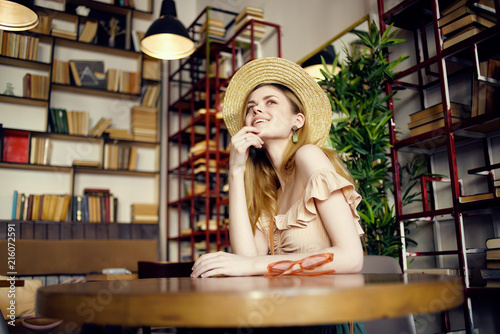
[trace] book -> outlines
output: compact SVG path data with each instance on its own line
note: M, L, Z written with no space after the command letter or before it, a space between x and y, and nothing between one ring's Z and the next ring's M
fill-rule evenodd
M17 205L18 191L16 190L14 190L13 195L13 202L11 215L11 219L14 220L16 219L17 209Z
M447 7L442 10L441 11L441 15L444 16L449 14L459 8L467 4L467 0L460 0L453 3Z
M486 280L493 279L500 280L500 269L482 269L480 270L482 278Z
M110 125L112 121L112 119L110 118L106 118L102 117L90 131L89 134L89 136L100 137L104 132Z
M440 118L412 128L410 128L410 134L411 136L415 136L434 130L436 130L445 126L444 118L440 116ZM463 119L460 117L456 117L452 116L452 123L455 123Z
M413 122L425 117L427 117L436 114L443 114L443 103L439 103L432 106L416 112L410 114L410 121ZM463 113L467 113L467 107L463 104L462 104L451 102L450 105L450 110L455 111L459 111Z
M91 20L87 20L81 33L78 39L81 42L90 43L95 37L97 33L98 25L97 21Z
M431 122L436 120L443 119L443 113L444 112L440 111L438 112L418 119L409 123L408 124L408 128L411 129ZM452 117L461 118L467 113L462 110L452 109L450 111Z
M487 28L494 27L497 23L490 20L473 13L468 14L461 18L445 26L441 29L443 35L447 36L451 34L455 33L466 27L473 26L479 26Z
M70 60L69 63L71 69L72 75L75 85L83 87L99 89L107 90L106 73L104 69L104 61L80 60Z
M24 131L8 130L4 130L3 140L2 147L2 162L23 163L29 163L29 156L30 136L29 132Z
M500 237L496 237L498 238L491 238L487 239L485 245L486 243L486 248L491 249L496 248L500 248Z
M490 260L486 261L486 268L491 269L500 269L500 259L498 260Z
M447 48L452 46L469 38L479 33L484 30L484 28L471 26L467 28L466 28L459 33L448 38L443 42L443 48Z
M477 194L461 196L459 197L459 201L460 203L464 203L482 200L490 199L495 198L495 194L493 193L485 193L481 194Z

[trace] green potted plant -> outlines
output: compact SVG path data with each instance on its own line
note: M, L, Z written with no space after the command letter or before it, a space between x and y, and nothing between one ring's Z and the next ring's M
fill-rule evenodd
M357 189L364 199L358 208L364 230L364 247L367 254L398 256L401 242L398 232L399 226L395 220L394 206L390 204L388 193L394 188L391 177L389 123L392 118L392 113L386 103L396 94L396 90L386 95L385 84L394 77L394 68L406 58L405 54L394 60L388 60L388 48L405 40L395 38L397 31L391 32L391 25L382 35L373 21L368 32L355 32L359 39L351 54L345 49L346 59L344 63L338 65L338 55L335 59L331 71L323 59L323 78L319 83L325 89L330 99L334 117L329 139L329 143L344 159L357 184ZM401 169L411 172L402 204L406 204L417 199L417 194L411 190L418 182L418 175L422 173L423 164L417 160ZM341 69L336 75L334 70L339 65Z

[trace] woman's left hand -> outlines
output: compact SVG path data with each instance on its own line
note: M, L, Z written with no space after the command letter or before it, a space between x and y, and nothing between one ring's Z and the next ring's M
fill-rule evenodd
M247 276L261 274L254 270L254 261L255 257L249 257L223 252L217 252L215 253L209 253L201 255L195 262L191 276L192 277L201 277L224 276Z

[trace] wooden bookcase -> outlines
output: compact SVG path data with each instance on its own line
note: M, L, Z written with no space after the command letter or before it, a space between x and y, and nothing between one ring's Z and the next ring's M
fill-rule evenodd
M3 47L0 57L0 70L3 74L0 80L0 136L2 152L8 149L7 142L11 136L23 138L26 144L21 161L0 157L1 180L2 186L0 193L2 211L0 221L12 221L13 192L27 194L64 194L72 197L83 195L84 188L106 188L118 199L116 223L131 223L131 203L160 203L159 183L160 173L160 128L161 116L159 104L162 84L161 75L161 61L148 57L137 50L132 40L134 18L151 19L152 9L152 0L137 1L140 7L136 8L85 0L57 2L62 6L60 10L42 7L35 7L42 21L46 24L44 29L18 33L2 31L3 39L11 38L13 47ZM74 204L70 204L68 213L63 222L41 221L35 217L30 221L15 221L27 227L18 230L45 230L39 233L30 232L22 233L27 238L129 238L129 232L118 232L127 228L98 227L86 222L74 221ZM62 76L56 76L57 63L72 61L102 62L104 66L102 73L91 73L93 79L98 78L108 81L109 75L105 76L111 69L131 73L118 78L119 88L108 86L103 89L84 85L78 87L69 65ZM66 110L66 119L71 111L84 111L87 115L87 132L72 134L54 129L50 114L53 109ZM47 77L48 84L42 89L45 95L40 97L25 97L23 77L28 73ZM132 107L141 105L151 91L156 87L156 97L149 100L157 106L148 109L154 120L149 119L146 126L137 124L132 114ZM121 129L93 136L88 133L103 118L112 120L109 129ZM112 44L105 36L104 25L108 28L113 17L117 19L120 29ZM95 35L87 42L79 41L89 21L98 25ZM157 222L146 224L137 224L139 229L148 230L147 236L158 240ZM34 159L37 140L49 143L44 157L40 160ZM32 39L37 41L37 52L23 52ZM87 16L82 16L75 11L78 6L86 6L90 11ZM6 94L4 90L7 82L12 83L14 95ZM136 156L136 163L127 165L132 151ZM74 161L92 162L94 166L88 166ZM54 30L64 30L62 34L54 34ZM96 230L111 231L99 234ZM112 149L120 154L108 153ZM32 84L32 92L37 87Z
M457 1L402 1L389 10L384 9L384 0L378 0L379 16L381 31L385 31L387 25L392 23L410 40L405 45L410 57L391 83L386 86L388 92L397 87L407 89L397 95L399 102L389 104L394 116L390 129L392 149L391 154L396 201L395 206L396 219L401 228L402 237L417 238L418 246L408 245L403 241L400 257L403 269L425 272L444 272L449 269L462 277L467 298L462 309L443 313L441 321L421 319L421 323L441 323L443 327L434 329L434 332L449 332L457 330L473 333L475 328L482 332L496 332L500 329L490 321L497 315L493 307L500 292L499 288L486 288L479 271L485 267L485 240L500 236L499 220L500 204L499 198L462 203L460 197L467 195L494 191L493 182L499 176L494 171L499 168L498 143L500 116L497 110L475 113L476 101L478 83L498 90L500 81L480 70L480 64L486 60L500 58L499 29L496 25L454 44L444 43L447 36L443 36L439 21L446 9ZM405 190L398 167L400 163L413 158L415 154L423 155L428 162L428 171L439 176L421 178L422 206L402 207L401 196ZM444 120L443 124L418 134L408 132L409 115L437 104L441 104L441 115ZM452 101L466 104L469 114L457 121L452 119ZM500 5L499 0L493 0L494 7L486 11L498 21ZM478 12L485 10L474 6L474 1L468 1L466 5ZM390 50L393 54L400 54L402 46L397 46ZM429 327L425 333L432 333Z
M188 29L197 46L195 53L186 59L169 62L168 109L168 153L167 160L168 172L167 219L168 259L172 261L191 261L204 253L228 249L228 204L227 173L229 154L228 148L230 139L221 116L223 94L231 76L241 64L237 64L238 57L245 62L255 58L262 41L276 42L276 53L267 56L281 56L280 37L280 26L268 22L255 20L248 21L244 26L235 24L236 13L216 8L206 7ZM266 36L249 36L249 29L258 22L265 26ZM211 31L211 24L216 25L225 32L224 38L218 38L210 34L204 37L202 33L204 29Z

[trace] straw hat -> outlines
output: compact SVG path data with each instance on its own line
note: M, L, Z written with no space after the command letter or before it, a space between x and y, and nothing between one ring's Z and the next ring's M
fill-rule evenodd
M223 106L223 117L230 134L232 136L243 127L243 120L242 113L244 109L243 103L256 86L265 83L276 83L284 85L293 91L303 104L306 121L310 129L311 142L315 143L321 147L325 142L330 130L332 119L332 112L330 103L326 94L314 79L299 65L286 59L273 57L255 59L241 67L234 75L229 84L225 96Z

